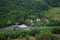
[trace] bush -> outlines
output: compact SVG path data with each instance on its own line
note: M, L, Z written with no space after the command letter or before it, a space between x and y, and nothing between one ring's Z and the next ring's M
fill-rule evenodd
M31 37L35 37L34 38L36 37L36 40L54 40L54 39L58 40L57 37L56 37L52 34L50 30L44 29L39 29L33 28L35 29L25 30L19 30L21 29L17 30L0 30L0 40L7 40L14 39L18 38L22 40L28 40L29 39L30 40Z
M11 40L12 39L8 36L7 40Z
M60 5L60 0L45 0L50 6L55 7L60 7L60 6L59 3Z
M9 38L13 39L18 38L20 34L19 33L18 31L8 30L1 30L0 33L0 40L7 40Z
M44 22L35 22L35 24L34 25L39 27L44 25Z
M52 29L52 33L56 34L60 34L60 27L56 27Z
M36 34L40 33L40 30L36 29L27 30L23 30L19 29L20 30L0 30L0 40L7 40L8 38L15 39L19 37L24 37L28 35L33 36Z
M36 36L36 40L58 40L58 38L53 35L50 30L42 30L39 35L38 33Z
M40 33L40 29L38 29L34 28L36 29L31 29L29 35L34 36L36 35L34 34L39 34Z
M50 20L50 24L48 25L53 26L60 26L60 20Z

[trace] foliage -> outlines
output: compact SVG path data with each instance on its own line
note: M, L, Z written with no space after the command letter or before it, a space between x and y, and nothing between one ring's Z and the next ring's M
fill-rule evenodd
M36 40L60 40L49 31L51 30L48 30L44 29L46 30L41 30L40 35L38 33L36 36Z
M26 24L28 24L30 26L29 24L31 24L30 21L26 21L24 21L28 19L37 20L35 19L40 18L41 19L46 17L47 18L51 20L51 19L56 20L60 20L60 9L59 11L60 8L57 7L60 7L60 0L7 0L9 1L5 0L0 0L0 29L2 27L6 27L7 25L11 25L16 23L17 22L21 23L19 24L24 24L26 22ZM35 22L34 26L35 25L40 26L44 25L42 26L46 25L49 26L47 25L52 26L50 25L55 26L55 22L58 27L59 25L60 26L59 24L60 22L60 21L56 21L56 23L54 20L52 24L52 20L50 23L39 22ZM50 11L50 9L51 9L51 10ZM54 14L54 15L53 16L53 14ZM58 22L59 22L59 23L58 24Z
M13 24L18 21L19 23L20 21L20 24L24 23L26 19L36 19L38 16L38 18L42 18L43 16L43 11L48 10L49 7L47 5L44 1L39 1L39 2L35 0L7 0L9 1L5 0L0 0L0 6L1 4L0 9L0 27L4 27L4 26L9 24ZM3 20L3 21L2 22L2 20Z
M60 7L60 0L44 0L51 6L56 7Z
M22 39L26 40L30 40L31 38L35 38L37 40L55 40L53 39L58 40L58 38L51 33L51 30L47 29L38 29L34 28L36 29L25 30L21 29L17 30L0 30L0 40L9 40L18 38L19 39L24 40Z
M60 21L58 20L50 20L50 24L48 25L53 26L60 26Z
M19 37L24 37L28 35L32 36L39 33L41 31L37 29L26 30L20 29L18 30L0 30L0 40L4 40L11 39L15 39Z
M57 27L56 25L56 27L52 29L52 33L55 34L60 34L60 27Z
M35 26L41 27L39 26L44 26L44 22L35 22Z

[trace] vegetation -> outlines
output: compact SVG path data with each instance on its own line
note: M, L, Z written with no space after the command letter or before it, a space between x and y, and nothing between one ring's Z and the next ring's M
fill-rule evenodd
M60 34L60 27L56 27L52 29L52 33L56 34Z
M34 28L36 29L25 30L21 29L17 30L0 30L0 40L8 40L17 39L21 40L19 39L24 40L22 39L27 40L35 39L38 40L59 40L59 38L52 34L51 30L47 29L38 29Z
M60 40L59 36L60 38L60 36L56 35L59 34L60 34L60 27L57 27L53 28L55 26L60 26L60 0L0 0L0 28L2 28L16 24L16 23L21 24L25 24L29 26L29 27L34 26L32 27L36 26L40 27L41 26L46 26L51 27L52 26L52 29L46 28L48 29L45 29L41 28L43 29L36 28L32 28L28 30L20 29L15 29L15 28L11 30L12 29L8 30L0 30L0 40L15 40L13 39L22 40Z
M41 25L39 25L40 27L42 25L44 26L45 25L45 26L51 26L52 24L53 26L55 25L55 26L60 26L59 23L60 23L60 16L59 15L60 15L60 10L59 9L60 9L60 1L59 0L8 0L8 1L7 0L0 0L0 27L4 27L8 25L12 25L15 24L16 22L19 22L20 24L23 24L24 23L24 24L28 24L30 27L31 25L29 25L29 21L27 21L29 19L31 20L32 18L33 22L35 22L35 24L33 24L38 26L38 24L41 24ZM48 18L49 21L51 22L48 24L43 21L42 21L41 23L38 23L36 22L36 19L38 19L38 18L41 19L41 20L45 18ZM55 22L53 22L53 24L52 23L50 20L52 19L52 20L56 20L56 22L57 24L54 24ZM54 15L52 15L53 13ZM57 20L59 20L58 22ZM42 22L43 24L41 24ZM30 24L32 24L30 23ZM25 21L26 20L26 21ZM59 23L58 23L59 22Z
M0 21L1 19L0 24L2 26L4 26L8 24L12 24L18 21L19 22L22 24L23 22L24 24L24 20L29 19L31 19L42 18L43 14L41 11L48 10L48 8L49 8L45 2L43 5L43 2L39 2L35 0L7 0L9 1L5 0L0 0L1 5L0 8ZM3 25L1 24L4 23ZM37 18L34 18L35 17Z

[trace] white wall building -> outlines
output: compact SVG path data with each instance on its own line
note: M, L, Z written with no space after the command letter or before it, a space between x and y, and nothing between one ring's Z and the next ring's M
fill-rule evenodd
M24 24L20 25L16 25L13 27L20 28L27 28L28 26Z

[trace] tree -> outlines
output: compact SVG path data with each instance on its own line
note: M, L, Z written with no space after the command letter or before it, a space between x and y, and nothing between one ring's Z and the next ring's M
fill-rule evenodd
M60 0L45 0L48 4L49 5L53 7L60 7Z

